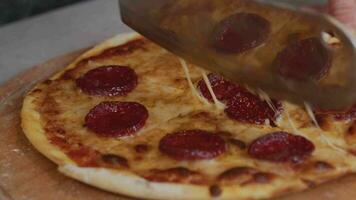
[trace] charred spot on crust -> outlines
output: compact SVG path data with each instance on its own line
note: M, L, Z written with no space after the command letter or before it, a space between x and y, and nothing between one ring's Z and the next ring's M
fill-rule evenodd
M211 187L210 185L209 191L211 196L213 197L217 197L221 195L222 193L222 188L220 186L216 185L212 185Z
M315 169L321 172L327 171L335 168L330 164L324 161L318 161L314 163L314 165Z
M133 40L126 43L122 45L116 46L105 50L97 55L89 57L85 59L84 59L77 64L77 67L79 67L86 64L90 61L93 61L110 57L111 56L127 55L132 53L136 50L138 49L142 49L145 50L145 48L143 47L146 43L146 40L142 38L134 40Z
M110 154L105 154L107 155L102 155L102 160L106 163L111 165L118 166L129 167L129 165L127 159L121 156Z
M310 180L304 179L302 179L300 180L306 184L308 188L315 188L317 184Z
M44 100L47 105L46 106L42 106L39 108L41 112L42 113L48 117L56 117L61 113L58 109L58 104L56 102L52 101L52 98L47 98Z
M99 152L96 151L81 145L82 144L78 144L74 149L73 147L75 146L71 145L72 149L70 149L68 153L67 153L69 157L75 161L79 166L86 167L96 167L100 166L100 165L98 161L98 157L100 156Z
M319 126L322 130L329 130L331 127L330 121L330 117L321 115L316 115L316 120Z
M235 146L242 150L246 149L247 146L246 143L243 142L243 141L236 139L232 138L228 140L229 142L230 143Z
M62 127L53 125L47 125L45 128L46 133L49 133L56 137L60 137L66 134L66 132Z
M113 56L125 55L133 53L135 50L140 49L144 49L144 47L142 47L146 44L146 40L142 38L138 39L136 39L128 42L122 45L121 45L107 49L102 52L98 55L87 58L86 61L87 62L90 60L96 60Z
M126 55L131 53L135 50L139 49L143 49L143 45L146 43L144 39L140 38L140 39L133 40L128 42L125 44L115 47L108 49L102 52L99 56L104 56L121 55Z
M271 127L278 127L278 125L274 122L276 121L270 120L270 122L269 122Z
M356 149L349 149L348 152L354 156L356 156Z
M75 79L75 75L74 75L77 68L73 68L73 69L66 70L61 76L61 79L66 80L68 80ZM79 62L80 63L83 61Z
M350 135L356 135L356 123L353 123L348 129L347 134Z
M48 80L50 79L43 81L43 84L48 85L52 83L52 80Z
M318 108L315 109L314 112L317 116L323 116L329 118L329 121L350 121L354 119L356 119L356 104L354 104L351 108L344 110L325 110Z
M211 116L210 113L202 111L203 112L198 112L193 115L192 117L197 118L205 117L210 116Z
M356 144L356 122L352 122L354 123L352 124L351 125L347 130L346 134L344 135L345 141L346 139L347 144L351 145Z
M292 158L291 156L290 162L295 165L297 165L302 163L306 160L302 157L300 156L293 156Z
M135 146L135 151L138 153L144 153L148 151L149 149L148 145L144 144L139 144Z
M40 89L36 89L31 92L33 93L39 93L43 91Z
M232 137L234 136L229 132L225 131L218 131L217 134L224 138L226 140L228 140Z
M175 167L177 168L161 169L153 169L149 171L148 175L146 175L143 177L150 181L157 182L170 182L183 183L200 184L204 184L205 180L203 175L195 171L193 171L183 167Z
M162 174L166 173L169 174L173 174L186 177L187 176L192 175L190 174L195 174L195 172L193 172L190 170L186 168L182 167L175 167L177 168L171 168L162 170L156 169L151 171L154 172L161 172Z
M68 141L65 141L67 140L61 137L55 136L51 136L49 140L50 140L51 144L53 144L63 149L68 148L69 148L69 144Z
M256 169L248 167L236 167L228 170L224 172L218 176L218 180L223 183L237 183L243 185L256 183L261 184L269 183L273 179L274 175L270 173L261 172Z
M270 182L271 178L272 180L272 175L268 173L259 172L259 173L254 174L253 177L254 182L259 183L266 183Z
M295 171L299 171L299 172L308 174L313 173L311 174L320 173L327 173L330 171L335 169L335 167L331 164L325 161L319 160L315 160L313 161L309 161L304 163L300 165L294 165L293 168Z
M84 59L80 61L76 64L76 68L84 67L86 65L91 61L90 58L91 57Z
M257 170L249 167L234 167L236 168L232 168L228 170L219 175L219 179L235 179L235 178L245 174L248 174L257 173Z
M184 78L175 78L174 81L175 83L179 84L186 81L186 79Z
M54 131L57 133L61 135L63 135L67 132L62 128L59 128L59 127Z

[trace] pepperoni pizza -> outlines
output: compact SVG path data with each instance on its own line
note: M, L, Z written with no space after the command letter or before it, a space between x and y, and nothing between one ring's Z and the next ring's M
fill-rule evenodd
M33 88L25 98L22 110L22 126L26 135L35 148L59 166L59 171L73 178L105 190L134 197L153 199L263 199L309 188L326 181L356 171L356 128L355 124L356 110L352 109L344 112L307 109L287 102L270 99L262 92L255 92L247 87L235 84L218 75L203 70L182 60L146 39L136 34L123 34L109 40L87 52L62 71ZM295 71L295 53L303 49L323 48L313 38L296 42L278 55L279 69L282 75L300 78L300 71ZM242 52L260 45L264 39L260 38L256 41L250 38L226 43L223 37L218 37L217 48L235 52ZM326 70L328 61L308 59L301 61L308 64L308 60L318 64L313 68L300 69L319 78ZM261 31L268 30L268 25L256 15L250 15L252 21L261 24ZM229 40L234 31L218 30ZM247 16L237 15L232 17L237 19ZM327 53L317 51L327 57Z

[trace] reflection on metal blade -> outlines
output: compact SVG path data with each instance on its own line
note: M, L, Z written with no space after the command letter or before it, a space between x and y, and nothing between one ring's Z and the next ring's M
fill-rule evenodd
M298 103L307 101L316 106L327 109L336 109L348 107L356 102L356 57L355 42L345 28L334 20L325 16L309 11L303 11L273 3L263 4L259 1L249 0L120 0L122 18L125 23L146 37L179 56L194 64L224 76L232 81L262 90L274 98L284 99Z

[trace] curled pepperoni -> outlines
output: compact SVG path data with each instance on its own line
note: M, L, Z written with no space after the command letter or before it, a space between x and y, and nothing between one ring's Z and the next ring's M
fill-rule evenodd
M262 100L257 96L247 91L243 92L244 91L237 93L236 92L235 96L228 100L227 104L227 108L225 110L226 114L232 119L242 122L246 123L259 124L257 125L265 124L267 119L268 120L273 123L276 119L280 112L282 108L282 104L273 100L272 101L273 106L268 104L267 102Z
M334 110L326 110L318 109L313 112L318 116L332 116L334 119L339 120L352 120L356 119L356 103L354 106L347 110L340 111Z
M89 71L79 78L76 81L77 86L82 89L82 91L91 95L106 96L121 96L125 95L133 90L137 85L137 76L134 70L128 67L124 66L117 66L111 65L113 66L105 66L94 69Z
M328 73L331 63L331 54L322 42L321 40L315 37L304 39L304 40L293 42L277 55L276 62L276 66L278 71L280 75L284 77L289 78L296 80L305 80L309 79L318 80L320 79Z
M237 13L226 18L219 22L215 29L213 33L213 37L214 47L219 51L227 53L240 53L256 47L260 45L267 39L270 32L270 23L265 19L258 15L251 13Z
M200 130L188 130L169 134L162 138L159 145L159 148L161 152L177 160L192 160L211 159L220 155L224 153L226 149L225 141L219 136L215 134Z
M216 96L218 100L226 100L232 97L236 92L241 90L245 91L245 89L241 87L240 87L233 83L225 79L221 76L217 74L209 73L208 78L214 93ZM204 80L200 80L198 83L198 88L203 96L207 99L212 102L213 100L209 90Z
M108 137L117 137L128 136L133 134L140 130L144 125L148 117L148 112L146 108L142 105L138 103L132 102L102 102L89 111L85 119L86 127L101 136Z
M284 162L289 161L297 163L303 160L313 152L315 147L310 141L303 137L294 135L284 132L275 132L263 136L253 141L250 145L248 150L248 154L253 157L258 159L271 161L278 162Z

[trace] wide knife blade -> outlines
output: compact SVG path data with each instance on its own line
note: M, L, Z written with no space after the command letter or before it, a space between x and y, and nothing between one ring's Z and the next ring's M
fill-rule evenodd
M351 33L341 24L330 17L273 1L257 0L120 0L122 19L126 24L146 37L179 56L194 64L221 75L239 84L245 84L253 88L262 90L273 98L284 99L297 103L308 102L315 106L325 109L338 109L352 106L356 101L356 42ZM274 64L279 52L283 51L288 44L289 39L295 37L302 38L316 37L325 43L324 38L326 32L331 34L342 42L335 47L325 44L332 55L330 69L327 75L320 80L311 79L297 80L282 76L275 69ZM268 38L262 45L242 53L228 53L217 51L211 43L211 36L216 26L222 19L237 13L254 13L268 20L271 26Z

